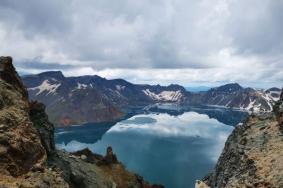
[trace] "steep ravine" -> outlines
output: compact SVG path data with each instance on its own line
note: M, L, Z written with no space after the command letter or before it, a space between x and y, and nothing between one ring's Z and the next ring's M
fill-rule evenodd
M80 188L104 188L127 187L140 188L163 187L159 185L151 185L145 181L139 176L126 170L123 165L119 162L111 147L108 148L105 156L96 155L86 149L82 151L72 154L62 151L55 150L54 141L54 126L49 122L48 117L45 112L45 106L37 102L29 102L28 97L28 93L13 66L11 57L0 57L0 187L16 188L40 187L65 188L69 187Z
M219 188L226 187L279 187L283 187L283 91L281 94L280 100L275 104L273 112L249 116L247 120L242 125L238 125L229 137L213 172L203 179L203 182L197 180L196 187L215 187Z

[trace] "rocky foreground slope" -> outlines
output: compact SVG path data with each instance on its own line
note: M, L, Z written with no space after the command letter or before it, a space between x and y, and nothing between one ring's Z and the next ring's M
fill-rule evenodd
M219 188L226 187L277 187L283 187L283 91L281 94L280 100L275 104L273 112L256 115L251 115L243 124L236 127L226 142L225 147L221 155L213 172L204 179L203 182L199 181L196 183L196 187L215 187Z
M54 127L49 121L45 111L45 107L42 103L28 101L28 94L12 64L12 58L8 57L1 57L0 60L0 187L14 188L35 187L56 187L61 188L76 187L80 188L89 187L89 188L128 187L138 188L163 187L156 185L151 185L143 180L143 178L126 170L113 153L112 148L109 147L105 156L96 155L86 149L82 151L72 154L62 151L56 151L54 144Z

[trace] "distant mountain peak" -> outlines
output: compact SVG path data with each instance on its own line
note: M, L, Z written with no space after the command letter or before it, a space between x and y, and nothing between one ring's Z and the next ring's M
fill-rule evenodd
M276 87L271 87L273 88L270 88L266 90L267 92L274 91L281 92L281 89Z
M225 85L224 85L216 88L216 90L220 91L229 92L233 92L238 91L243 89L244 88L237 83L230 83Z
M167 85L168 89L173 90L177 90L186 91L186 90L183 86L176 84L170 84L168 87Z
M46 71L48 72L44 72L37 75L40 77L49 77L53 78L58 79L60 80L65 78L62 72L60 71Z

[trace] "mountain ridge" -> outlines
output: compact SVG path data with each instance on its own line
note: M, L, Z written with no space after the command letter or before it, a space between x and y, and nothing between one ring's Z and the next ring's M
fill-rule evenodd
M156 103L176 103L182 105L208 105L219 106L229 108L235 108L247 111L259 112L272 110L272 105L279 97L278 88L274 88L264 91L257 90L250 88L244 88L236 83L227 84L222 86L216 87L200 93L194 93L187 91L183 86L176 84L171 84L167 86L143 84L134 84L122 79L115 79L109 80L96 75L92 76L89 75L76 77L66 77L59 71L51 71L34 75L24 76L23 80L28 89L28 91L32 100L37 100L44 103L47 107L47 112L52 122L58 125L81 124L85 122L107 122L116 121L123 118L131 107L141 107Z

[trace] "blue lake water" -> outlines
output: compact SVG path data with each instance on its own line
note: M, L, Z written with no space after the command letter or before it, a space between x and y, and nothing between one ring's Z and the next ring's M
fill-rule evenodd
M175 188L194 187L195 179L201 179L212 170L224 146L226 140L236 124L242 121L246 117L246 113L225 109L202 107L186 109L177 109L171 106L155 106L140 114L135 115L117 123L112 123L88 124L81 126L75 126L57 129L55 134L56 144L57 148L69 151L75 151L87 147L96 153L105 154L107 146L112 146L119 159L128 169L142 176L147 180L151 182L162 184L169 188Z

